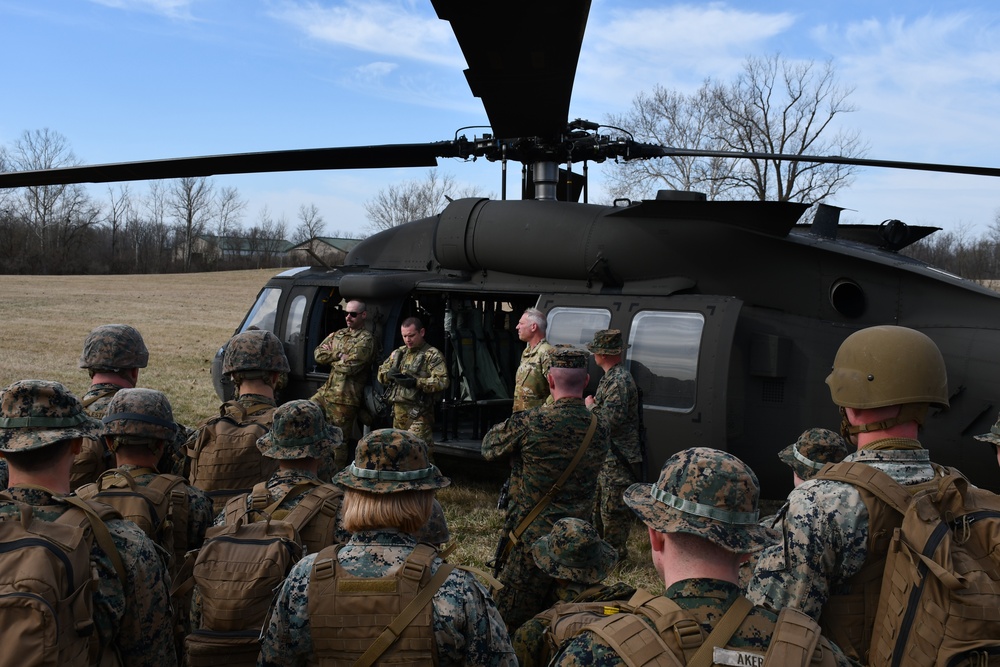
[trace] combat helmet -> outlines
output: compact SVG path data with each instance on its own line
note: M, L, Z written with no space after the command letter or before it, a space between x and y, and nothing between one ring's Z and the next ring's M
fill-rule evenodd
M102 420L105 426L105 434L113 451L120 444L145 444L173 440L178 427L174 420L171 406L165 394L156 390L141 388L124 388L115 393L108 405L106 413Z
M863 329L848 336L838 349L831 372L826 379L834 403L842 408L869 409L899 405L904 406L897 418L874 424L849 426L850 433L884 429L896 424L912 421L922 424L928 405L947 408L949 404L946 366L940 350L928 336L916 330L899 326L883 325Z
M272 332L259 329L250 329L232 337L227 345L223 360L222 372L227 375L239 373L246 377L252 377L254 373L264 374L269 373L288 374L290 367L281 342Z
M134 327L124 324L107 324L96 327L86 337L78 366L92 371L99 370L118 371L124 369L143 368L147 367L149 354L141 335Z

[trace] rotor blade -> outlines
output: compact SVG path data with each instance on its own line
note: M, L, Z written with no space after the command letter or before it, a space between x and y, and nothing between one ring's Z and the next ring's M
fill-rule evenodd
M639 150L631 151L627 159L677 156L714 157L745 159L774 160L788 162L801 162L824 163L950 173L1000 177L1000 168L933 163L855 158L840 156L823 156L764 153L750 153L722 150L684 149L646 144L633 144Z
M590 7L590 0L511 0L492 2L465 0L432 0L439 18L449 21L469 66L465 73L473 95L481 98L495 136L504 139L523 137L557 137L566 127L573 84Z
M266 173L271 172L404 167L437 167L437 157L458 157L458 144L451 141L419 144L405 144L290 150L166 159L161 160L78 166L39 170L6 172L0 173L0 188L41 186L61 184L96 183L198 177L225 174Z

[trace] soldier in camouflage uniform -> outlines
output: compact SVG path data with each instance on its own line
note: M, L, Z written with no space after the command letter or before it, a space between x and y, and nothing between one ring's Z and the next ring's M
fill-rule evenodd
M366 305L357 299L346 303L345 315L347 326L327 336L314 352L316 363L330 366L329 378L311 399L323 407L328 421L342 430L344 442L335 452L335 468L340 471L348 461L348 441L354 437L355 421L364 399L364 391L374 357L375 346L372 334L364 328L367 317Z
M10 384L0 396L0 453L9 461L10 487L0 498L0 513L4 520L19 520L21 512L17 503L31 505L35 520L53 521L69 509L71 505L62 498L70 494L70 470L74 455L80 448L83 440L99 437L103 429L100 423L87 416L79 400L60 383L37 380L25 380ZM95 538L91 550L91 560L98 579L93 592L93 615L102 650L101 658L114 660L108 653L115 650L126 667L155 667L177 665L177 660L172 639L172 622L169 598L169 577L154 543L135 525L119 518L110 518L104 522L117 552L109 557ZM90 507L104 514L106 506L89 502ZM124 571L119 575L114 560L118 560ZM8 637L5 641L17 643L17 637Z
M382 428L367 435L359 441L354 462L338 474L334 481L345 488L343 512L346 527L354 532L347 545L304 557L290 572L278 594L262 638L259 667L302 666L338 657L348 665L360 657L360 651L338 650L330 639L346 639L363 631L365 636L377 636L388 621L384 618L373 619L373 628L364 627L364 617L354 617L350 634L330 620L321 627L312 627L310 597L316 568L329 565L330 558L350 576L361 578L353 587L360 588L365 579L381 579L396 572L418 546L413 534L429 518L434 491L451 483L428 459L425 444L409 432ZM437 665L517 666L505 627L487 591L469 572L454 568L433 595L431 627L426 631L433 633ZM406 646L392 645L384 656L387 660L413 649L415 641ZM430 570L437 572L444 562L434 557ZM432 664L429 648L424 647L423 664Z
M626 490L625 501L648 527L653 562L667 589L662 596L673 603L666 608L679 607L680 617L657 633L656 625L644 611L655 607L641 607L638 614L616 614L585 628L579 635L563 644L552 664L562 666L580 665L610 667L627 663L596 630L609 631L638 619L649 629L642 629L653 641L644 641L644 635L637 632L631 645L647 651L646 660L655 655L647 650L656 643L657 634L680 665L706 658L702 664L739 665L761 665L775 635L778 617L773 611L746 603L737 586L738 566L744 555L761 550L778 539L776 532L758 523L759 484L753 471L737 458L725 452L707 448L689 448L667 459L655 484L635 483ZM806 665L852 665L837 647L821 637L814 653L803 655ZM732 635L715 643L691 644L701 634L701 642L733 607L746 611ZM694 622L700 631L678 633L682 626ZM682 633L688 638L683 648L678 640Z
M149 352L141 335L134 327L123 324L105 324L97 327L89 333L85 339L78 367L88 370L92 385L80 400L88 414L98 419L103 417L111 400L120 389L136 387L140 370L148 365ZM103 442L86 442L83 449L75 459L71 479L72 488L76 489L83 484L96 481L100 474L115 466L114 458ZM192 430L180 424L176 424L177 428L168 447L164 448L158 468L161 472L185 476L183 447Z
M595 528L585 521L575 518L563 518L555 523L551 532L534 543L531 552L537 567L557 582L554 599L549 599L548 604L623 600L630 598L636 589L621 582L610 586L601 584L617 563L617 554L613 545L601 539ZM520 626L511 637L521 667L545 667L552 657L546 635L550 620L543 612Z
M529 308L524 311L516 327L518 338L526 343L515 378L513 406L512 411L517 412L542 405L549 396L549 389L546 375L549 367L548 356L554 347L545 339L547 322L543 313L535 308Z
M642 458L639 419L639 394L637 385L621 359L626 345L624 345L620 330L602 330L595 332L593 341L587 346L604 372L594 395L585 399L587 407L605 421L610 429L610 447L598 480L598 500L593 523L605 538L616 548L620 561L624 562L627 556L627 541L632 522L632 514L624 504L622 494L629 485L637 481Z
M504 587L496 594L498 607L511 632L545 608L554 580L537 567L530 552L530 545L550 532L555 522L564 517L573 517L589 521L593 513L597 478L608 451L609 431L606 424L587 410L582 395L589 378L586 367L589 356L585 351L567 346L555 348L551 354L548 381L553 402L532 410L519 412L489 430L482 442L482 455L489 461L511 459L510 493L503 535L508 536L552 488L584 442L593 418L596 424L592 438L580 461L560 490L527 527L511 549L498 578Z
M409 317L400 325L404 345L395 350L381 365L378 371L378 381L389 389L388 400L393 406L393 428L408 430L426 443L429 455L433 458L434 396L448 388L450 382L446 363L440 351L425 342L425 330L421 321L415 317Z
M882 577L862 577L866 562L885 556L889 540L869 533L869 512L858 488L849 483L824 479L822 473L794 489L789 496L783 541L761 553L746 595L753 601L777 608L794 607L819 620L826 633L835 637L846 653L852 657L865 656L872 630ZM932 340L919 331L897 326L878 326L860 330L847 337L837 352L830 375L826 379L834 403L841 407L843 435L857 437L858 450L844 460L873 466L904 486L930 481L935 473L927 451L916 438L929 405L948 407L947 375L942 355ZM860 606L850 601L861 594L866 602Z
M998 464L1000 464L1000 416L998 420L988 433L974 436L975 439L989 444L993 449L997 458Z

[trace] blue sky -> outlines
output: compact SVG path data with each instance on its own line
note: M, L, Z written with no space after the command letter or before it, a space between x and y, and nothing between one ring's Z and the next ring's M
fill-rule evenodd
M436 18L429 0L0 0L0 56L4 65L0 144L8 146L26 130L48 128L65 135L79 160L90 163L325 146L423 142L450 139L459 127L486 124L486 115L465 84L463 57L447 23ZM628 109L635 95L659 85L691 92L706 78L731 81L747 55L782 54L786 59L833 60L841 84L855 87L850 99L858 111L842 117L841 127L859 130L870 145L869 158L1000 166L1000 5L989 0L938 2L756 2L680 3L651 0L593 0L569 116L599 120ZM830 202L845 207L844 221L876 223L890 217L977 235L987 232L1000 210L1000 179L866 168ZM299 205L316 204L328 228L361 235L368 225L363 204L391 184L425 177L426 168L212 177L217 186L236 186L248 203L245 223L252 223L263 206L294 228ZM500 165L442 160L441 171L492 194L500 193ZM600 196L601 165L590 169L593 200ZM107 186L90 186L94 197L105 197Z

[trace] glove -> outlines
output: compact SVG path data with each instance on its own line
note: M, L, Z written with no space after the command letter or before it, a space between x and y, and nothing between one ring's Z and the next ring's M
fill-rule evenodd
M393 381L401 387L409 389L415 388L417 384L417 378L413 376L400 372L393 376Z

